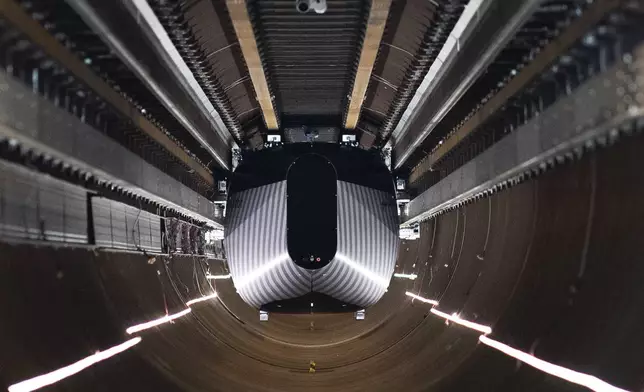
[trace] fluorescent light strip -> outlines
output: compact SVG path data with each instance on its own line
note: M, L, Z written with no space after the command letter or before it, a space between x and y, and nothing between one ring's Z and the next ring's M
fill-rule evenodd
M79 372L97 363L107 359L128 349L136 345L142 340L139 336L121 344L108 349L104 351L101 351L72 364L46 374L41 375L18 383L8 387L8 392L30 392L55 383Z
M537 369L549 374L579 385L586 387L594 391L603 392L628 392L628 391L611 385L596 377L586 374L574 371L564 367L553 364L537 358L529 354L516 349L482 335L478 339L483 343L525 363Z
M219 280L230 279L232 276L230 274L224 275L212 275L208 274L207 276L206 274L206 278L210 280Z
M389 285L389 279L384 278L372 272L345 256L340 253L336 253L335 259L336 259L344 263L357 272L381 286L385 289L387 289Z
M246 276L234 280L235 286L237 290L240 290L247 285L270 271L281 263L285 261L290 259L289 253L283 253L276 258L259 268L254 270Z
M408 296L418 300L422 302L428 303L432 305L436 306L438 305L438 301L433 300L422 297L417 295L410 292L409 292L404 293Z
M190 306L196 303L197 303L209 300L217 297L217 293L216 292L210 295L206 296L187 301L185 305Z
M414 280L418 277L417 276L416 274L409 274L399 273L395 273L393 276L397 278L404 278L412 280Z
M144 323L132 326L126 329L127 334L132 334L138 332L160 325L171 321L183 316L191 312L191 308L188 308L180 312L172 315L167 315L158 319L154 320Z
M493 331L491 327L461 319L457 314L450 315L440 311L434 308L429 311L438 316L460 325L480 332L484 334L489 334Z

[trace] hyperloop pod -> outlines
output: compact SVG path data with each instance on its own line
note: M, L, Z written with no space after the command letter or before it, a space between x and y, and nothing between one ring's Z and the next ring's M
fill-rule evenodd
M345 146L318 144L294 144L250 153L236 170L229 193L225 242L230 269L236 289L245 302L254 307L274 311L295 312L315 310L327 312L352 311L375 304L386 292L395 265L398 243L398 222L394 188L391 176L379 154Z

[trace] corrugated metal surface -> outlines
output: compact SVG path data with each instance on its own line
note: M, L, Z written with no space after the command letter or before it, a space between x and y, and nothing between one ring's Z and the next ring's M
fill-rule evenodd
M368 306L376 303L385 292L394 269L398 244L398 225L395 202L388 193L345 182L338 181L338 246L336 256L329 265L313 272L299 267L290 259L287 249L286 222L286 181L238 192L230 197L228 208L229 219L226 233L225 246L234 283L241 297L249 304L256 307L278 300L298 297L312 291L317 291L347 302L362 306Z
M322 292L342 301L366 307L375 304L385 293L394 270L398 247L398 221L395 201L389 193L338 180L337 190L338 196L338 245L335 259L327 266L315 272L312 286L314 291Z
M0 238L15 241L27 240L48 241L87 244L87 210L86 205L87 191L82 188L4 161L0 161Z
M288 255L286 239L286 180L244 191L231 195L227 208L228 221L224 241L229 265L235 286L242 299L249 304L258 308L262 305L277 300L298 297L310 291L310 274L293 263Z
M282 114L282 124L299 126L298 119L302 116L308 116L308 124L340 126L347 102L347 96L353 83L354 71L358 59L368 11L368 2L361 0L327 0L327 12L321 15L311 12L304 14L297 13L294 0L260 0L249 2L248 7L254 23L256 36L271 80L278 107Z
M116 201L99 197L92 197L91 201L93 217L95 240L97 246L119 249L138 250L161 252L161 230L160 217Z

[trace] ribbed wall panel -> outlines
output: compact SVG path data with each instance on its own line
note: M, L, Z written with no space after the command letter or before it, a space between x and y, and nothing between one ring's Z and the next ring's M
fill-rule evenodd
M398 243L398 226L396 206L393 194L342 181L337 181L338 205L338 243L336 256L330 264L316 271L311 271L298 267L289 257L287 247L286 221L287 215L286 182L282 181L233 194L230 199L225 244L233 281L242 299L255 308L274 301L298 297L312 291L324 293L345 302L365 307L375 304L385 292L395 266Z
M288 255L286 239L286 180L244 191L231 195L228 206L228 219L225 243L229 264L234 283L242 299L250 305L257 307L276 300L297 297L310 291L309 276L293 263ZM278 261L274 268L266 269ZM248 280L255 275L256 279ZM259 274L263 270L267 272Z
M393 194L338 180L338 244L335 258L328 266L314 273L313 289L343 301L362 306L369 306L375 303L384 295L395 266L398 244L398 227L396 206ZM368 271L369 275L351 266L351 262Z
M162 252L161 229L161 220L159 216L116 201L100 197L92 197L91 202L94 224L95 241L97 246L118 249L141 250L156 252Z

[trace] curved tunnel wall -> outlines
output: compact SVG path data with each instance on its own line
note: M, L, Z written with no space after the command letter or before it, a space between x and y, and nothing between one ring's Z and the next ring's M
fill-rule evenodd
M593 154L423 223L420 240L402 242L396 271L418 273L417 280L395 280L381 301L368 310L366 324L359 324L349 315L275 316L266 324L259 324L256 312L239 300L229 280L216 283L221 298L194 306L192 313L177 321L142 333L143 341L136 348L54 385L50 390L63 391L88 390L293 391L306 390L379 391L580 391L585 390L517 362L477 342L479 334L428 314L429 306L404 296L405 289L440 301L438 309L493 327L493 338L549 361L596 376L616 386L636 392L644 386L644 365L640 359L644 351L642 265L644 221L644 173L640 171L642 135ZM88 250L1 246L1 362L0 381L7 385L74 361L126 338L124 327L162 315L182 310L185 299L199 296L205 287L204 270L194 268L194 259L157 257L153 265L142 255L94 253ZM219 263L210 262L211 273L224 273ZM317 361L317 373L308 374L309 360Z

